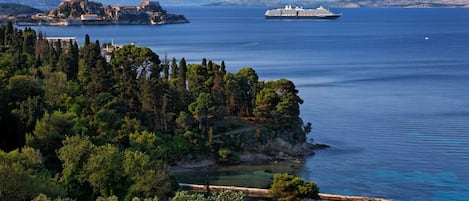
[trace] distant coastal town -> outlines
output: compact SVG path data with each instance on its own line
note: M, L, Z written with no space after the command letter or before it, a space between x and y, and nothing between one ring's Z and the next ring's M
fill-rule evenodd
M43 12L39 12L35 14L22 14L16 15L0 16L0 21L11 21L20 26L58 26L81 25L129 25L133 24L137 25L154 24L164 24L187 23L189 22L184 15L178 14L173 14L169 13L161 7L160 3L156 1L143 1L139 6L105 6L101 3L84 0L64 0L54 10Z

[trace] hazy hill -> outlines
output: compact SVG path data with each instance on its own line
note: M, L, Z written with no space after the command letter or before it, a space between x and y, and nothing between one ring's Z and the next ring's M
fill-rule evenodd
M1 0L2 3L14 3L26 5L38 8L41 7L41 8L43 7L47 8L48 7L54 7L58 5L61 1L62 0Z
M314 6L323 5L331 7L469 7L469 0L269 0L250 1L248 0L223 0L221 1L208 3L204 5L215 6L282 6L286 4L289 4L305 6Z
M0 3L0 15L14 15L14 16L22 14L25 14L32 15L42 11L26 5L25 5L13 3Z
M469 7L469 0L341 0L335 5L342 6L346 6L367 7Z

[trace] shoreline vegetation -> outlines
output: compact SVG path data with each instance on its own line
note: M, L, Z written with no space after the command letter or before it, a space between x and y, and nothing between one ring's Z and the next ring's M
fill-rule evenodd
M170 166L170 170L175 173L192 171L205 170L209 169L210 170L223 169L227 169L245 166L251 166L261 165L282 163L288 166L294 167L292 164L302 164L304 157L315 155L315 151L330 148L330 146L325 144L321 144L309 142L302 143L301 145L297 145L297 153L287 153L292 149L291 145L285 145L286 142L282 142L284 147L278 147L274 150L278 150L277 155L271 155L257 152L243 153L239 155L240 160L234 163L230 164L219 164L216 158L206 158L201 160L183 161L179 161L174 164ZM280 173L277 171L272 171L267 168L265 171L270 172L275 172ZM290 173L294 173L294 171L285 171ZM277 139L273 141L281 141L283 140ZM275 144L271 147L277 146L279 144Z
M307 145L306 138L312 127L311 123L304 124L301 118L299 105L303 103L293 82L286 79L266 81L260 80L255 70L250 67L241 68L237 73L229 72L223 61L219 64L203 58L201 63L187 64L184 58L179 60L160 57L147 47L139 47L133 44L114 47L108 61L101 50L109 45L91 41L90 36L86 35L84 45L80 46L72 39L48 39L44 33L28 28L21 30L9 22L0 28L0 126L3 136L0 146L0 200L31 200L40 194L53 199L67 197L78 200L92 200L114 197L124 200L131 200L135 197L167 200L173 197L178 188L178 179L170 170L171 166L177 165L179 161L188 161L186 168L200 168L214 163L221 166L228 166L255 161L295 160L313 152L313 145ZM191 161L202 161L198 164L190 164Z

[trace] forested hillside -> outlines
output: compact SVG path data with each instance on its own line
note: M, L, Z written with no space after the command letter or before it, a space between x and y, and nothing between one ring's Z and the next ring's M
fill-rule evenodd
M184 59L168 61L163 60L149 48L127 45L115 50L109 63L101 54L101 44L87 36L83 46L67 41L59 45L49 44L44 33L36 33L33 29L18 30L10 23L0 28L0 128L1 132L0 155L0 200L30 200L42 192L52 197L69 197L79 200L94 200L99 196L115 196L129 200L133 197L171 197L177 187L177 179L168 172L169 166L181 160L197 160L212 156L222 163L237 161L237 152L254 151L276 139L281 139L293 145L305 142L305 135L310 129L310 125L303 127L299 107L302 102L293 83L285 79L274 81L260 81L254 69L245 67L234 73L228 72L224 62L220 64L204 59L198 64L187 64ZM244 131L239 136L235 129Z

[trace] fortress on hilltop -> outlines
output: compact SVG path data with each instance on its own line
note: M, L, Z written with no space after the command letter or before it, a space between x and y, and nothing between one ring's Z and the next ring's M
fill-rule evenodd
M124 24L136 24L140 25L151 24L164 24L185 23L189 22L184 15L176 14L172 14L163 9L159 2L146 0L142 2L137 6L104 6L102 3L85 0L64 0L54 9L47 14L41 13L28 17L15 19L16 25L60 25L64 26L71 25L101 25Z

